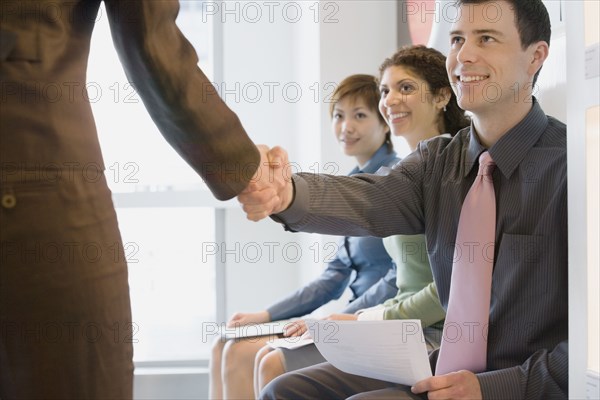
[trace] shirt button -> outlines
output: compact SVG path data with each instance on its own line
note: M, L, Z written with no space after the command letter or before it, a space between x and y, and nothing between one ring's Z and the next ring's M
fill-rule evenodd
M3 207L7 209L11 209L15 207L16 203L16 198L14 194L10 193L9 194L5 194L2 196L1 203L2 207Z

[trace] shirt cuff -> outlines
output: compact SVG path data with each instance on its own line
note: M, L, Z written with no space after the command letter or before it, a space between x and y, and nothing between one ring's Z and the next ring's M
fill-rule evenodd
M271 218L277 222L282 223L290 230L287 224L293 224L299 222L307 213L309 205L309 191L307 182L303 178L298 175L294 175L292 176L294 188L294 197L289 207L285 210L277 214L271 216Z

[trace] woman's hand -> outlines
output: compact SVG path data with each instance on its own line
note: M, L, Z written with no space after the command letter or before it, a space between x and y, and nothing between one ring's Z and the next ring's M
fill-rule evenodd
M327 320L358 320L358 316L354 314L332 314L325 318Z
M307 332L307 328L306 324L304 320L297 320L287 324L284 328L283 336L288 337L300 336Z
M237 326L240 326L252 324L258 324L263 323L270 322L270 314L266 311L260 311L262 312L250 313L234 313L227 323L227 328L233 328Z

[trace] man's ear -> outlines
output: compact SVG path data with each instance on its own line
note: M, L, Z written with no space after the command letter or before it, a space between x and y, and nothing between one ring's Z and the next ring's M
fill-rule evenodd
M543 41L538 42L530 45L528 50L529 50L531 54L531 58L530 65L528 71L531 76L534 76L540 69L547 58L549 53L549 46L547 42Z

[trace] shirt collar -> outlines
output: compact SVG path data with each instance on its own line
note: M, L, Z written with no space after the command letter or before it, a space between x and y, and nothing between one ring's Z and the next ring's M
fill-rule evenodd
M388 152L388 147L385 142L374 154L364 166L362 169L355 167L350 173L350 175L358 173L374 173L382 166L386 166L390 164L397 156L395 151Z
M537 142L547 127L548 121L547 117L541 108L537 100L533 97L533 104L531 109L524 119L504 134L489 150L490 154L496 165L496 166L507 179L511 177L513 173L526 155ZM466 177L475 165L478 165L478 159L481 153L486 150L480 143L478 139L472 124L471 123L469 143L465 160L466 163L464 175Z

